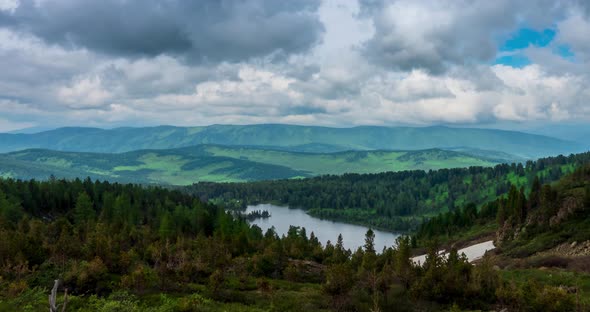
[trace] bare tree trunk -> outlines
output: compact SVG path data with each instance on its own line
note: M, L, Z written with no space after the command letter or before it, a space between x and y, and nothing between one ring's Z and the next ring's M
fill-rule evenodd
M51 292L51 295L49 295L49 300L50 312L58 312L59 306L61 306L57 304L57 293L59 285L59 280L54 280L54 285ZM67 289L65 289L64 298L64 302L62 307L61 312L65 312L67 303Z
M67 301L67 294L68 290L69 289L65 288L64 293L64 301L61 312L65 312L66 311Z
M59 284L59 280L56 280L55 279L53 288L49 297L50 312L58 312L56 304L56 300L57 292Z

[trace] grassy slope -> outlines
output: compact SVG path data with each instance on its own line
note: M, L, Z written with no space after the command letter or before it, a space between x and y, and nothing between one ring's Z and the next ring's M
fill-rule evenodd
M42 148L60 150L92 152L123 152L142 149L165 149L192 146L200 144L243 145L254 146L279 147L294 151L333 152L347 150L417 150L435 148L463 148L500 151L521 157L529 158L581 151L580 145L574 143L548 137L517 132L485 129L435 127L414 128L410 127L372 127L338 128L284 125L250 125L246 126L214 125L206 127L183 128L166 126L146 128L120 128L109 130L90 128L63 128L36 134L0 134L0 151L12 151L30 148Z
M414 152L400 151L351 151L327 154L301 153L258 149L232 148L221 146L210 146L205 150L212 155L247 159L252 161L278 165L287 165L293 169L308 172L313 175L324 174L339 174L352 172L357 173L373 173L387 171L397 171L419 169L424 170L457 167L480 166L487 166L494 165L493 161L460 153L456 153L440 150L427 150Z
M0 175L24 178L46 178L51 174L60 177L91 177L129 182L150 183L161 183L177 185L185 185L200 181L225 182L306 177L324 174L340 174L349 172L364 173L418 169L432 169L473 166L494 166L494 161L456 152L437 150L430 150L406 152L402 151L377 151L345 152L326 154L303 153L249 148L205 145L171 150L148 150L114 154L64 152L36 149L16 152L3 155L0 159Z

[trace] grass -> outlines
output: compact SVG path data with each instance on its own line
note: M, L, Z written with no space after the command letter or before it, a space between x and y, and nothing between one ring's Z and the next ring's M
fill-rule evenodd
M143 169L148 169L160 171L180 171L183 165L189 161L184 159L180 156L161 156L154 153L148 153L138 158L138 161L142 163L141 165L133 166L117 166L113 168L113 171L137 171Z
M395 171L419 169L425 170L456 167L477 166L490 166L496 163L466 155L437 150L431 150L416 152L388 151L368 151L343 152L324 154L287 152L283 151L215 146L211 146L205 150L215 156L221 156L233 158L240 158L263 163L278 165L288 164L290 168L319 175L324 174L338 174L350 172L361 173L371 173L387 171ZM411 157L401 158L411 154Z
M580 290L580 301L586 305L590 304L590 274L573 272L561 269L519 269L517 270L501 270L502 277L506 280L514 282L518 284L523 284L528 281L534 281L541 284L558 287L563 286L570 287L574 287Z
M465 231L456 232L451 235L447 236L441 236L437 237L440 243L454 242L458 243L471 241L479 238L489 236L493 236L497 228L497 224L494 222L489 222L484 224L477 224L471 227Z
M89 176L93 178L114 180L124 182L169 184L174 185L189 185L198 181L219 182L239 182L261 180L302 178L325 174L362 173L377 173L387 171L413 170L420 169L424 170L472 166L491 166L496 164L492 161L457 152L438 150L408 151L355 151L331 153L303 153L255 148L203 145L194 147L166 150L149 150L115 154L64 152L45 150L28 150L3 155L0 159L0 175L24 178L46 179L51 175L68 178ZM444 198L436 198L439 203Z
M253 311L328 311L328 298L322 292L320 284L306 283L300 283L283 280L265 280L268 285L268 291L262 291L258 289L256 279L251 279L247 284L253 284L241 290L238 282L229 281L219 297L215 299L210 294L207 286L198 284L186 285L186 292L178 293L164 293L156 292L137 295L126 292L116 292L105 297L89 296L69 296L68 311L123 311L136 312L201 311ZM38 288L26 290L14 298L6 298L0 297L0 311L21 311L26 312L41 311L47 309L47 297L50 289ZM62 298L60 293L58 301Z

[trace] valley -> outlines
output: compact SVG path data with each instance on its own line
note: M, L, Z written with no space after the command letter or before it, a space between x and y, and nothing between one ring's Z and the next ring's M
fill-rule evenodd
M328 153L312 153L294 152L247 147L211 145L202 145L192 147L164 150L144 150L115 154L79 152L67 152L35 149L19 151L0 155L0 175L21 178L47 179L51 175L60 178L90 177L94 179L105 179L113 181L151 184L186 185L202 181L213 182L235 182L301 178L331 174L358 173L376 173L388 171L419 170L433 170L445 168L476 166L492 166L501 162L498 158L459 152L436 149L416 151L355 151Z

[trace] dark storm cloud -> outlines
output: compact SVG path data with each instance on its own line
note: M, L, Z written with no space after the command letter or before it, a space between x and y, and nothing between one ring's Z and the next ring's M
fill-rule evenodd
M319 42L324 29L317 14L320 0L280 1L224 0L220 1L144 0L112 0L90 1L65 0L43 1L37 4L33 0L22 1L14 13L0 12L0 24L33 34L49 43L74 48L81 47L111 55L129 57L150 57L164 54L177 56L192 62L204 62L239 61L271 55L278 56L304 52Z

